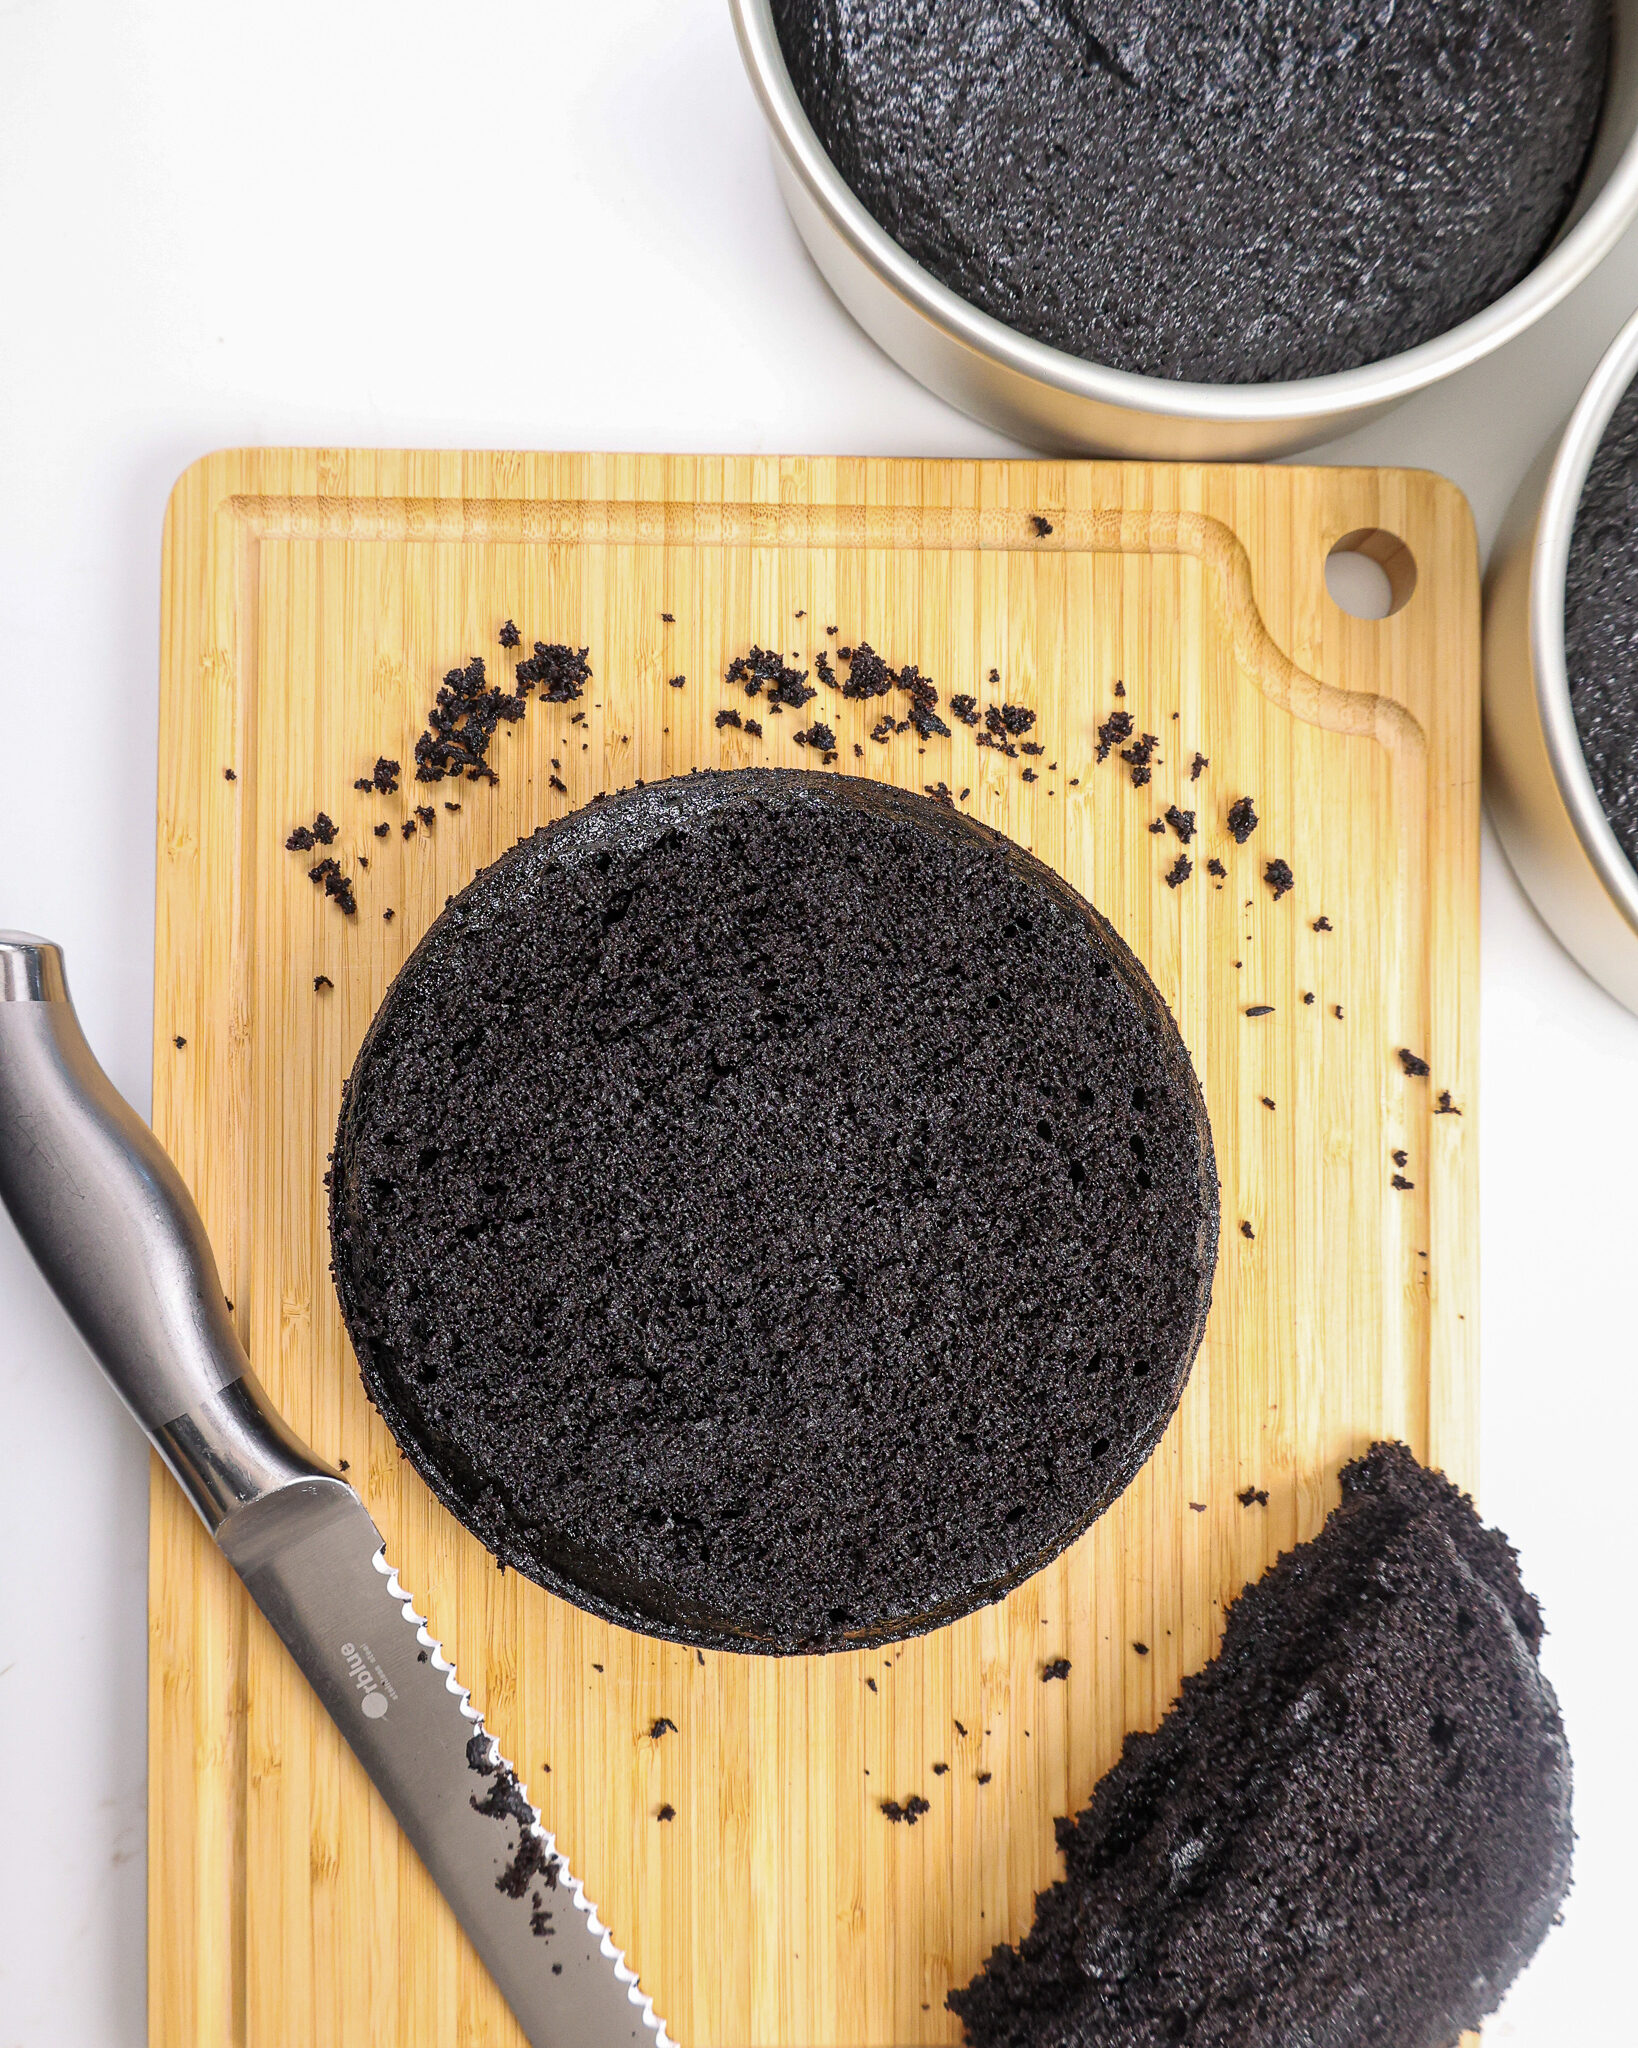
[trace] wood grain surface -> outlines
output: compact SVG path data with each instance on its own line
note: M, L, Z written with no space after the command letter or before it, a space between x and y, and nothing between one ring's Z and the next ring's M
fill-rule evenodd
M1418 472L1286 468L260 450L211 456L184 475L171 502L164 558L155 1123L201 1203L248 1352L288 1419L360 1487L398 1566L677 2038L686 2045L957 2042L943 1996L1030 1922L1034 1893L1058 1873L1051 1821L1083 1804L1131 1729L1151 1726L1219 1640L1225 1603L1334 1504L1339 1463L1388 1432L1470 1485L1476 1477L1477 560L1468 509L1452 485ZM1209 1332L1180 1410L1148 1468L1087 1537L1001 1604L902 1648L790 1661L705 1653L625 1634L501 1572L416 1479L365 1398L328 1279L323 1181L343 1077L388 981L447 897L525 831L606 789L710 764L802 763L789 713L758 742L715 725L727 662L755 642L801 656L861 638L952 692L1034 706L1044 754L1015 760L955 738L866 737L881 707L818 699L841 742L837 771L936 785L1058 867L1115 922L1170 1001L1204 1082L1222 1174L1224 1229ZM518 2031L380 1801L162 1472L152 1517L150 2005L155 2048L516 2044ZM379 753L408 762L443 672L478 652L509 678L495 633L508 616L532 639L585 644L595 679L581 706L534 706L493 743L499 782L356 793ZM1392 535L1414 562L1415 594L1385 622L1349 619L1325 595L1327 548L1357 531L1406 578ZM284 840L322 807L359 905L343 917ZM1147 788L1093 745L1117 683L1160 758ZM1190 879L1166 885L1178 842L1148 826L1173 801L1200 812ZM879 1803L920 1792L932 1808L916 1828L889 1824ZM1242 849L1223 818L1245 794L1262 822ZM1277 855L1296 878L1279 901L1262 876Z

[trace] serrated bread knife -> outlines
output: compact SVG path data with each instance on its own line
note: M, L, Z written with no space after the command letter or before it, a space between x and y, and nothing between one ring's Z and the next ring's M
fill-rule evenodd
M667 2034L638 1984L385 1558L383 1540L354 1489L307 1450L272 1410L235 1335L203 1222L170 1159L95 1063L69 998L60 949L28 934L0 931L0 1198L67 1312L389 1805L535 2048L662 2048Z

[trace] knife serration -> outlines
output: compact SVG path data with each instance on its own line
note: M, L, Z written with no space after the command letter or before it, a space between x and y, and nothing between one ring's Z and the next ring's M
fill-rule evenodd
M532 2048L673 2048L663 2023L532 1803L385 1555L384 1541L356 1493L341 1480L313 1478L240 1508L219 1529L217 1541L392 1810L504 1995Z

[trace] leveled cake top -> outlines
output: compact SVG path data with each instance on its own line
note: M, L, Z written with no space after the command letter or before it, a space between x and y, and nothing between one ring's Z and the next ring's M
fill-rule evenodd
M1173 1023L1140 966L1100 916L1035 859L965 816L859 777L745 769L625 792L535 834L481 875L433 925L385 999L345 1091L331 1196L335 1278L369 1389L417 1467L502 1560L592 1609L658 1634L776 1652L846 1645L926 1628L997 1595L1076 1536L1128 1483L1172 1413L1200 1337L1216 1247L1216 1180L1200 1092Z

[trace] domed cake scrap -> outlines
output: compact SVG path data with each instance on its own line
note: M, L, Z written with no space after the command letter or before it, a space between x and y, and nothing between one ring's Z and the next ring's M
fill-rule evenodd
M982 1974L948 1999L975 2048L1285 2048L1302 2041L1338 2048L1450 2048L1489 2013L1543 1938L1570 1885L1570 1763L1555 1697L1536 1663L1543 1624L1505 1539L1481 1525L1468 1500L1399 1445L1382 1442L1342 1473L1343 1500L1317 1538L1286 1555L1232 1606L1220 1655L1192 1678L1157 1731L1133 1736L1079 1818L1058 1823L1067 1876L1038 1897L1035 1926L1018 1948L996 1948Z
M1215 1256L1218 1195L1199 1085L1165 1005L1121 939L1061 879L1000 835L931 801L858 778L752 769L700 775L620 794L535 833L482 874L436 921L387 994L344 1092L330 1198L334 1276L368 1389L415 1467L502 1561L588 1608L634 1628L705 1644L779 1653L852 1646L929 1628L995 1597L1049 1560L1111 1504L1151 1452L1177 1402L1202 1332Z
M1610 60L1611 0L1604 0L1100 0L773 0L773 17L794 86L819 140L857 199L914 261L963 299L1021 334L1118 370L1212 385L1284 381L1343 371L1398 355L1485 310L1543 257L1571 207L1596 134Z

